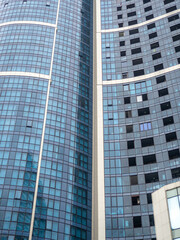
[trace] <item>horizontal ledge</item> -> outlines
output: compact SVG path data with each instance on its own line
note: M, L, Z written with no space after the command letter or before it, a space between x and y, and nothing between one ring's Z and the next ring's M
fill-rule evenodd
M40 78L49 80L50 78L50 76L48 75L36 73L26 72L18 72L12 71L9 71L5 72L0 72L0 76L18 76L31 77Z
M124 79L118 80L114 80L104 81L103 80L102 85L112 85L119 84L123 83L123 84L139 81L148 79L159 76L160 75L173 71L180 69L180 64L179 64L175 66L174 66L158 71L148 74L136 77Z
M54 24L47 23L43 22L33 21L13 21L9 22L5 22L0 24L0 27L9 25L22 24L28 24L37 25L41 25L51 27L56 28L56 25Z
M101 33L119 32L122 31L129 30L131 29L140 27L154 22L170 16L172 15L180 12L180 9L178 9L176 10L171 12L157 17L147 21L137 24L130 26L120 28L110 29L105 30L101 30Z

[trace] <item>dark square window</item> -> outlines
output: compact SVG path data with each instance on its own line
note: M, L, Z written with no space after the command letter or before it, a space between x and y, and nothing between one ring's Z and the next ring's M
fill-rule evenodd
M170 7L166 9L166 13L167 13L177 10L177 7L175 6L171 6L173 7Z
M133 219L133 224L134 228L138 228L142 227L141 216L134 216Z
M141 146L143 147L147 147L155 145L154 144L154 142L153 137L151 137L149 138L141 139Z
M159 179L158 172L153 172L155 173L151 173L145 174L145 182L147 183L151 183L159 181Z
M123 72L125 73L122 73L122 78L125 79L128 77L128 73L127 72Z
M151 14L147 16L146 15L146 19L147 21L154 18L154 16L155 15Z
M150 29L155 28L155 23L153 23L148 25L147 24L147 29L150 30Z
M179 149L175 149L168 151L169 158L170 160L175 159L180 157L180 153Z
M161 58L161 53L157 53L152 55L152 59L155 60Z
M141 116L150 114L150 112L149 107L144 108L138 109L138 116Z
M135 145L134 147L134 140L129 140L131 141L127 141L127 148L130 149L134 149Z
M132 196L132 205L140 205L140 199L138 195L136 196Z
M125 41L120 41L120 46L125 46Z
M176 42L174 41L179 41L180 39L180 34L177 35L172 37L173 41Z
M135 59L132 61L133 65L136 65L144 63L143 62L142 58L138 58L140 59Z
M129 17L136 16L136 11L132 12L131 12L126 15Z
M130 181L131 185L137 185L138 183L138 179L137 175L131 175L130 177Z
M151 10L152 10L152 6L149 6L145 8L144 11L147 12Z
M152 198L151 193L148 193L147 196L147 200L148 204L152 204Z
M122 14L117 16L119 18L117 19L122 19Z
M180 167L178 168L171 169L172 177L173 178L179 178L180 176Z
M131 35L139 33L139 30L138 29L134 29L129 31L129 35Z
M134 75L135 77L138 76L144 75L144 69L140 69L142 70L138 70L134 71Z
M160 97L170 94L168 92L168 88L163 88L165 89L158 90L159 97Z
M121 51L120 54L122 56L126 56L126 51Z
M129 111L125 111L125 114L126 118L131 118L132 116L132 114L131 110L127 110Z
M149 218L150 226L154 226L154 216L153 215L149 215Z
M175 51L178 52L180 52L180 46L176 46L178 47L175 47Z
M149 39L151 39L157 37L157 33L155 32L150 34L149 35Z
M159 43L157 42L155 43L154 43L150 45L151 49L154 49L159 47Z
M174 123L174 121L173 116L168 117L164 118L163 117L163 122L164 126L170 125Z
M146 94L142 94L142 99L143 101L147 101L148 99L148 95Z
M173 0L164 0L164 3L165 5L170 3L175 1Z
M117 11L121 11L122 9L121 5L120 7L119 5L117 8Z
M166 81L166 78L164 74L163 76L157 77L156 80L157 84L159 84Z
M127 125L126 128L126 133L132 133L133 131L133 125Z
M161 106L161 111L162 111L166 110L171 109L171 105L170 102L167 102L163 103L159 106Z
M135 4L129 4L131 5L127 5L127 9L130 9L135 7Z
M136 157L129 157L128 159L129 163L129 166L136 166Z
M143 156L143 162L145 165L148 164L156 163L156 155L155 154L151 154L149 155Z
M119 28L123 27L123 23L118 23Z
M130 97L125 97L124 100L124 104L129 104L130 102Z
M131 20L133 21L129 21L128 24L129 26L137 24L137 20Z
M155 65L154 68L155 71L159 71L163 69L164 69L163 64L157 64L159 65Z
M180 24L177 24L170 27L171 32L172 31L174 31L180 29Z
M143 0L144 5L145 4L151 1L152 0Z
M132 54L136 54L141 53L141 48L134 48L136 49L132 49L131 52Z
M140 42L140 38L135 38L130 40L130 44L134 44Z
M166 142L169 142L177 140L177 137L176 132L172 132L170 133L169 133L165 135L166 137Z
M174 15L168 18L168 20L169 22L174 21L178 19L179 19L179 15L177 14L178 15Z

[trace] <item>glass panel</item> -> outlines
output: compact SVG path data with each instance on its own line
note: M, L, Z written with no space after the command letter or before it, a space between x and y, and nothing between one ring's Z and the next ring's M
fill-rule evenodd
M175 229L180 228L180 207L178 197L174 197L169 199L168 200L168 204L170 219L172 229Z

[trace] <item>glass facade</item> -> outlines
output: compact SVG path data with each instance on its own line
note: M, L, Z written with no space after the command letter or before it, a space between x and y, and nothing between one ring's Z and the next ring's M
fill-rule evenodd
M67 240L74 239L91 239L91 208L92 136L92 1L78 1L73 2L68 0L37 1L29 0L14 0L10 1L1 1L0 8L0 121L0 240L52 239L57 240L62 239ZM32 225L33 230L31 235Z

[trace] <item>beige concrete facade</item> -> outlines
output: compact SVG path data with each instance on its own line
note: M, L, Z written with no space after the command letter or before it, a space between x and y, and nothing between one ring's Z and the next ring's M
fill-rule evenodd
M155 226L156 232L156 239L159 240L172 240L173 238L170 223L168 208L166 193L166 191L179 187L180 187L180 182L176 182L176 183L169 184L163 187L156 191L152 194L153 207L154 213Z

